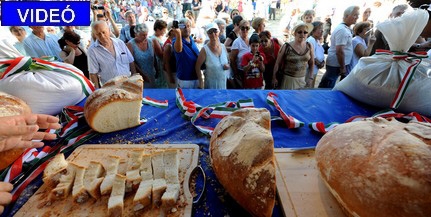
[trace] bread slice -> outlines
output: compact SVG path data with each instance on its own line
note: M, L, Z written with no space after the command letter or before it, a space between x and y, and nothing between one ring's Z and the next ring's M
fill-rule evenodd
M104 171L103 165L99 162L95 161L90 161L89 165L84 175L84 186L87 191L92 198L97 199L100 197L100 186L104 178L105 177L100 177L103 175Z
M129 155L127 167L126 177L126 192L132 192L130 191L135 190L139 187L139 183L140 183L142 179L140 175L140 169L142 160L143 152L142 150L134 150L127 155Z
M168 150L163 153L164 168L165 173L165 177L167 184L179 184L178 170L179 166L179 160L177 152L177 150Z
M166 190L167 186L166 181L165 179L156 179L153 181L152 194L152 203L153 207L160 207L161 203L161 200L162 196Z
M52 190L51 191L49 198L50 201L61 199L64 199L69 196L69 195L72 190L73 185L75 177L76 169L79 166L72 162L70 162L67 167L66 170L67 171L65 175L61 175L60 179L59 180L59 184Z
M68 161L66 161L63 153L59 153L61 154L58 154L49 162L44 171L43 178L43 182L47 185L51 187L55 187L59 182L60 177L66 172L66 169L68 165Z
M153 179L164 179L165 177L165 172L164 159L163 161L164 152L162 151L157 152L153 153L152 158Z
M100 186L100 189L101 195L105 195L110 193L111 192L114 180L117 173L121 158L118 156L108 156L108 159L106 171L106 175L103 181Z
M125 186L126 176L124 176L120 174L116 174L113 183L112 192L111 190L111 195L108 201L108 212L109 216L116 217L121 216L123 215L124 205Z
M153 176L152 161L152 155L148 153L144 153L144 154L142 157L141 165L140 170L141 177L143 181L148 180L153 180Z
M84 107L84 115L90 127L97 132L105 133L112 132L140 125L140 115L142 103L143 85L143 80L140 75L136 75L129 78L125 76L118 76L109 81L101 88L93 92L88 98Z
M77 203L82 203L86 202L89 198L89 195L85 189L84 184L84 176L86 169L85 167L78 165L76 165L75 170L75 177L72 192L73 201Z
M162 206L166 209L164 210L169 210L175 206L179 196L180 190L180 185L178 184L168 184L167 187L166 191L163 195L161 199L162 201Z
M147 208L147 207L151 207L152 201L152 190L153 180L145 180L141 182L133 200L133 210L136 211Z

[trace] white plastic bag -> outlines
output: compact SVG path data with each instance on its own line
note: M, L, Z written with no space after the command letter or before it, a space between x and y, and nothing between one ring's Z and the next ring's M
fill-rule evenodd
M334 89L339 90L356 99L367 104L383 108L390 108L391 106L398 111L406 113L413 112L417 112L427 116L431 116L431 63L429 59L421 59L420 65L414 66L415 62L419 61L420 57L401 58L406 55L406 52L416 40L424 28L428 21L428 12L425 10L416 10L414 11L405 13L403 16L378 24L377 29L381 31L385 37L391 49L395 53L390 53L361 58L358 63L348 76L336 85ZM408 84L405 92L399 91L400 84ZM415 72L410 78L406 73L411 73ZM407 78L411 79L409 83L406 79L404 83L402 81ZM399 101L399 104L394 103Z
M39 68L26 71L16 70L18 67L12 68L10 65L7 69L11 68L11 70L0 79L0 91L2 91L20 98L26 102L31 108L33 113L37 113L55 115L61 112L63 107L76 104L90 94L94 89L93 85L84 77L82 72L73 65L59 62L47 62L46 64L53 68L55 70L50 70ZM22 57L21 62L29 61L32 62L31 57ZM9 61L6 59L2 59L1 61ZM17 73L13 74L13 71L18 71ZM10 63L5 64L9 65Z

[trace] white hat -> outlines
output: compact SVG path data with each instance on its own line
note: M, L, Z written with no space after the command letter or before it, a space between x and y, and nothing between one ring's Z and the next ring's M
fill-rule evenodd
M219 32L219 28L217 24L215 23L211 23L205 26L205 30L206 32L210 30L211 29L217 29Z

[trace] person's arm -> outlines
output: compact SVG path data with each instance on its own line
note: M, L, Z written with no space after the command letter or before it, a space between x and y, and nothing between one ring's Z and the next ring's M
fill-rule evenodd
M9 183L5 182L0 182L0 214L2 214L4 210L4 207L9 204L12 200L12 194L10 193L13 189L13 185Z
M180 53L181 53L183 49L182 46L183 46L182 43L182 38L180 29L174 29L172 30L175 34L176 38L176 40L174 44L174 48L175 52Z
M313 82L314 78L313 74L314 70L314 63L315 65L314 58L314 49L313 44L309 43L307 43L310 47L310 58L308 62L308 72L307 72L309 76L308 82L307 80L306 83L308 87L312 87Z
M283 62L284 55L286 51L287 47L286 45L283 45L278 54L276 61L274 65L273 73L273 77L272 81L274 88L278 85L277 75L276 77L276 75L279 70L279 69L281 66L282 60Z
M231 48L232 42L233 42L231 38L227 37L224 43L225 46L228 52L232 51L231 50Z
M60 52L60 56L62 60L66 63L72 64L74 63L75 55L75 50L72 48L68 46L66 46L65 50ZM69 53L68 55L66 52L67 50Z
M113 30L113 34L118 38L120 36L120 32L112 16L111 11L108 7L105 7L105 12L106 16L109 20L112 26Z
M0 117L0 152L1 152L13 149L28 148L37 148L42 147L45 143L38 141L33 140L52 140L56 138L56 134L48 133L44 131L38 132L39 129L57 129L61 128L58 118L50 115L38 114L30 114L26 115L18 115L14 116Z
M199 87L200 89L204 89L204 78L203 74L201 70L201 67L204 62L206 59L206 54L205 49L201 49L201 50L197 59L195 66L195 71L197 75L199 83Z
M171 87L175 87L175 74L176 73L172 72L170 64L175 60L171 60L172 46L171 44L166 44L164 50L163 58L163 62L164 68L166 72L166 77L168 82L168 86Z
M93 86L97 89L101 87L100 86L98 74L92 73L88 74L90 75L90 81L95 85Z
M336 45L336 54L337 60L340 66L340 75L346 75L346 71L345 58L344 60L345 56L344 49L345 45Z
M163 58L163 50L160 44L156 38L154 38L152 39L154 52L159 58Z

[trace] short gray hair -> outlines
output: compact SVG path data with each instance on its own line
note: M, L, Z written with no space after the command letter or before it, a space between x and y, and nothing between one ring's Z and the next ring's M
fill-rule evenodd
M144 23L139 23L141 24L137 24L134 29L135 34L142 33L140 32L148 33L149 29L147 25Z
M182 24L186 25L187 23L191 24L191 21L187 18L182 18L178 20L179 25L180 24Z
M226 21L222 19L215 19L214 22L215 23L218 25L225 25L226 27Z
M92 23L92 31L95 31L96 26L103 24L107 26L108 26L108 30L109 28L108 23L107 25L106 21L102 20L98 21L96 21Z
M343 18L345 18L350 15L355 11L357 10L358 12L360 9L360 7L358 6L349 6L349 7L345 9L344 13Z

